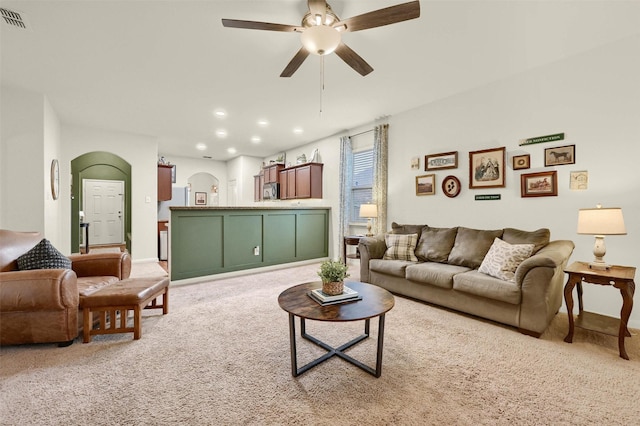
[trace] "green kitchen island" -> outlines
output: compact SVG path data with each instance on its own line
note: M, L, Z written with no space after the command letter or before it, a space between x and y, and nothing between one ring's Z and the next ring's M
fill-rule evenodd
M175 281L255 268L328 257L328 242L330 207L307 207L301 208L281 207L179 207L170 207L171 214L169 228L170 254L169 258L171 280Z

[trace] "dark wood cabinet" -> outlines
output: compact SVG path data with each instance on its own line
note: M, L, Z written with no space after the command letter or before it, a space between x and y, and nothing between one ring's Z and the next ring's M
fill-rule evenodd
M258 175L254 175L254 202L258 202L263 200L263 192L264 176L262 173Z
M171 200L172 196L172 165L158 164L157 171L157 201L164 201Z
M284 164L273 164L275 165L268 166L263 169L264 175L264 183L279 183L279 177L280 171L284 169Z
M305 163L284 169L280 173L281 195L281 199L293 199L316 198L322 198L323 163Z

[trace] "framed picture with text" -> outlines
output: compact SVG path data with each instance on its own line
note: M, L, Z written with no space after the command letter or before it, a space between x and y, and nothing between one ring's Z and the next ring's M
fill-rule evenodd
M479 189L505 187L505 147L501 147L469 152L469 189Z
M206 205L207 203L207 193L205 192L195 192L195 205Z
M450 169L458 167L458 151L442 153L439 154L425 155L425 171L436 170Z

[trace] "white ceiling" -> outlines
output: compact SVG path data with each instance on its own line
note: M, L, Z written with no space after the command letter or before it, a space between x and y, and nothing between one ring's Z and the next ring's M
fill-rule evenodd
M46 95L63 123L73 124L157 137L160 154L228 160L238 155L266 156L373 122L377 118L392 115L549 63L640 32L640 1L506 1L472 0L421 1L420 19L343 35L343 40L375 68L366 78L359 75L334 55L326 56L322 97L319 56L310 56L290 79L278 76L300 47L299 34L224 28L220 18L251 20L298 25L307 8L305 0L254 1L238 0L156 1L148 0L2 1L1 7L21 12L27 20L27 31L1 23L1 76L3 85L20 87ZM334 0L328 2L342 19L406 1L402 0ZM212 114L216 108L224 108L229 116L221 121ZM228 137L220 140L214 133L219 128L227 129ZM267 129L256 125L259 118L270 120ZM209 148L202 153L194 148L197 143L205 143ZM254 134L263 138L259 145L249 141ZM291 130L299 125L305 132L296 136ZM227 154L227 147L237 148L237 154Z

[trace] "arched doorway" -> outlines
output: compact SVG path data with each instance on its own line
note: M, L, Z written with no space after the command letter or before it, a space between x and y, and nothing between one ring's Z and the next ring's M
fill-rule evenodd
M75 253L80 251L80 241L82 240L80 230L80 212L82 209L84 192L83 182L92 181L108 181L123 182L124 191L123 198L124 209L123 216L123 236L126 247L131 253L131 187L131 165L119 156L106 152L90 152L71 160L72 186L71 213L71 251Z
M191 206L197 205L216 206L220 206L219 193L219 180L214 176L209 173L204 172L200 172L194 174L188 178L189 198L188 204Z

